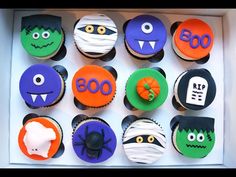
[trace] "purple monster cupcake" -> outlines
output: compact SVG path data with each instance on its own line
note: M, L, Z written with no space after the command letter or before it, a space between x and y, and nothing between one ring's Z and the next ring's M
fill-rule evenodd
M117 140L115 135L113 131L107 123L103 120L99 118L95 117L88 117L84 115L78 115L73 119L72 124L73 128L74 128L73 132L72 141L73 148L77 156L81 159L87 162L92 163L97 163L105 161L110 158L113 154L116 148Z
M25 70L20 79L19 85L20 93L26 104L31 108L35 108L46 107L51 106L59 102L62 98L65 92L65 81L67 78L68 73L67 72L65 68L59 65L57 65L53 67L43 64L36 64L29 67L29 68Z

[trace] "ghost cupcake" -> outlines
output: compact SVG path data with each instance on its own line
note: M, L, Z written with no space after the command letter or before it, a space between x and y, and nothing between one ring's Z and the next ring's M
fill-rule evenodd
M72 122L73 131L72 140L72 144L74 151L77 156L77 157L86 162L91 163L98 163L103 162L107 160L112 157L116 148L117 140L115 134L107 122L97 117L88 117L85 115L82 114L75 116Z
M65 81L67 78L67 74L68 76L67 70L63 67L59 65L57 65L53 67L43 64L35 64L26 69L21 76L19 83L19 87L20 93L27 106L31 108L35 108L48 107L54 105L60 101L63 97L65 92Z
M103 14L90 14L92 15L88 15L84 16L78 20L74 26L74 37L75 43L79 51L86 56L91 58L95 58L102 57L106 55L110 52L111 52L115 45L118 35L118 31L116 26L114 22L110 18Z
M125 153L128 159L133 162L143 164L150 164L154 163L161 158L166 150L166 142L167 142L164 131L160 125L154 121L150 119L143 117L139 118L133 115L132 115L125 117L122 122L122 127L124 131L123 138L122 136L123 148Z
M213 101L215 97L216 93L216 85L214 80L210 72L206 69L201 68L203 69L191 69L184 72L179 75L175 82L174 87L174 95L172 101L173 105L176 109L181 111L189 109L190 110L200 110L204 109L210 105Z
M29 158L35 160L47 160L51 158L56 158L62 155L64 151L64 145L62 142L63 133L61 128L58 122L54 119L50 117L46 116L40 116L36 114L29 114L27 115L26 115L23 121L23 126L20 130L19 134L18 135L18 141L19 147L23 154Z
M176 150L181 154L186 157L193 158L203 158L207 156L212 150L214 146L215 142L214 121L214 119L209 117L202 117L184 116L178 115L173 118L170 123L171 128L172 132L172 143Z
M214 42L214 35L212 30L210 26L205 22L199 19L188 19L182 22L176 22L171 26L172 42L172 46L176 54L182 59L188 61L203 63L204 63L208 60L210 56L210 52L213 46Z
M93 65L86 65L78 70L74 75L72 81L72 91L74 95L74 102L76 107L83 110L90 108L100 108L108 105L113 99L115 95L116 91L116 81L117 75L116 71L113 67L109 66L104 66L104 67Z
M163 52L162 56L163 58L164 53L163 48L166 42L167 38L167 32L165 27L162 21L159 19L153 16L149 15L140 15L130 20L124 25L125 41L125 45L127 49L131 54L137 58L142 59L147 59Z
M64 45L65 39L65 35L61 24L62 22L61 17L52 15L42 14L37 14L39 15L34 15L22 17L21 26L21 41L22 45L28 54L38 59L44 59L42 60L48 59L59 60L63 58L66 54L66 48Z

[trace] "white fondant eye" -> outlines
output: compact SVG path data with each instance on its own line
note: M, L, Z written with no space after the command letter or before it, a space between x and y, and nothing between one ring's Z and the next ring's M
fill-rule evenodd
M205 134L199 133L197 136L197 141L199 142L203 142L205 138L204 135Z
M189 141L194 141L196 137L194 133L189 133L187 138L188 138Z
M42 37L45 39L49 38L50 37L50 33L47 31L46 31L42 33Z
M151 33L153 31L153 27L151 23L147 22L146 22L142 24L141 28L144 33Z
M39 85L38 86L43 84L45 80L44 76L40 74L36 74L33 78L33 82L35 85Z
M34 32L32 35L33 39L38 39L40 35L39 34L38 32Z

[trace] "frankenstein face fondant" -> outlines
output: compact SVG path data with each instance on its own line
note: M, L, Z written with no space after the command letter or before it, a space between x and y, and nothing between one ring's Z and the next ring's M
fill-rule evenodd
M181 153L182 155L193 158L202 158L208 155L212 149L214 145L215 141L214 124L214 120L213 118L203 117L195 117L181 116L177 116L172 119L171 124L171 128L173 132L172 136L172 140L173 144L177 151Z
M167 34L166 29L162 21L157 18L153 16L147 15L141 15L134 18L129 21L125 30L125 41L129 50L136 56L143 57L149 57L157 53L161 50L162 50L166 42L167 38Z
M28 105L32 106L33 107L44 107L49 106L55 103L61 99L64 93L65 87L65 83L61 75L53 68L47 65L43 64L35 64L30 67L26 70L25 70L20 79L19 86L20 92L22 97Z
M81 18L76 24L74 30L74 36L75 42L78 48L83 54L87 56L96 58L104 55L110 52L115 45L116 39L117 41L118 33L117 28L114 22L108 17L102 14L90 14L92 15L87 15Z
M64 34L62 30L61 23L61 18L56 16L48 15L33 15L31 16L23 17L22 19L21 30L21 42L23 46L28 53L34 57L41 59L45 59L54 56L60 49L64 41Z

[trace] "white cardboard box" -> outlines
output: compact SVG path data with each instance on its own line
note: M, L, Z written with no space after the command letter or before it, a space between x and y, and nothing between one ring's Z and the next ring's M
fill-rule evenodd
M234 80L234 72L233 67L234 57L233 53L235 50L236 44L233 39L234 39L234 32L236 28L236 24L234 24L233 20L236 16L236 10L228 10L220 9L222 10L192 9L162 9L150 9L146 10L143 10L142 13L147 12L170 13L176 14L199 15L216 16L222 18L223 37L224 71L224 88L225 92L224 107L224 149L223 162L221 165L193 166L177 166L180 167L236 167L236 155L233 150L236 145L236 139L233 135L234 135L235 131L233 127L236 122L233 118L233 113L234 99L236 94L233 91L234 86L232 81ZM9 140L10 124L10 93L11 87L10 83L11 77L11 67L13 32L14 16L15 10L0 10L0 34L3 44L0 48L0 65L2 69L0 71L2 77L0 79L1 83L0 102L1 107L0 108L1 114L0 121L1 119L0 130L0 144L1 142L0 151L0 167L43 167L40 165L22 165L10 164ZM140 10L128 10L130 9L118 10L115 9L111 11L125 11L140 12ZM42 166L44 167L49 167L51 166ZM65 167L71 167L69 166L62 166ZM168 165L163 167L169 167Z

